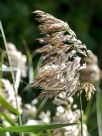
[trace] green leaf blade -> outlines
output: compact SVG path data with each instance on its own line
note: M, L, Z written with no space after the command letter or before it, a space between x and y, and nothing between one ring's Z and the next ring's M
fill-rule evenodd
M64 124L56 124L42 125L36 125L22 126L16 126L10 127L0 128L0 132L28 132L41 131L49 129L53 129L65 127L73 125L77 125L79 123L66 123Z
M16 115L19 115L20 114L17 109L16 109L8 103L4 97L0 95L0 104L7 110L12 113Z
M13 119L8 115L3 112L0 112L0 117L2 117L13 126L14 124L15 126L15 123Z

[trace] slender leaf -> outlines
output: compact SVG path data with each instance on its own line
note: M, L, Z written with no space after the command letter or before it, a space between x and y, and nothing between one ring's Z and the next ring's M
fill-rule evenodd
M96 100L96 106L97 112L96 110L97 114L97 118L98 130L99 136L102 136L102 117L101 114L102 116L101 109L101 101L102 103L101 99L102 101L102 96L101 91L99 87L97 87Z
M64 124L56 124L42 125L36 125L22 126L16 126L10 127L0 128L0 132L31 132L44 130L51 129L59 128L73 125L77 125L79 123L68 123Z
M17 91L18 91L15 85L15 76L14 76L14 72L13 71L11 71L12 81L13 81L13 89L14 89L14 93L15 93L15 102L16 102L16 107L17 107L17 110L11 106L10 104L6 103L4 104L6 107L7 107L7 105L5 105L5 104L8 104L9 107L8 110L11 111L13 113L18 115L18 119L19 119L19 124L22 125L21 115L19 114L18 110L19 110L18 101L17 101ZM4 33L3 27L2 27L2 24L0 20L0 30L1 30L2 37L4 42L5 48L6 49L7 57L8 57L8 62L9 62L9 65L12 70L12 62L11 62L11 59L9 55L8 45L6 40L5 33ZM23 136L23 134L21 134ZM10 109L9 109L10 108Z
M12 113L16 115L19 115L20 114L17 109L16 109L8 103L4 97L0 95L0 104L5 108L7 108L5 109Z
M13 119L10 119L12 118L3 112L0 112L0 116L1 116L8 122L12 125L15 125L15 123Z

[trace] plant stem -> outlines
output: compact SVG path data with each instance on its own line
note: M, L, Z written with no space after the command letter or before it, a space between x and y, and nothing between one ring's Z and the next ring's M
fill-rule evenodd
M82 104L81 93L80 94L80 115L81 119L80 117L81 121L81 136L83 136L83 122L82 109Z
M10 68L12 69L12 65L10 57L8 51L8 47L5 35L2 25L1 20L0 22L0 28L3 39L6 50L8 58ZM15 79L13 71L11 70L12 79L14 92L15 94L15 98L17 110L19 111L19 106L17 100L17 91L15 87ZM22 122L20 114L19 116L18 114L19 124L22 125ZM21 136L23 136L23 133L21 133Z
M96 98L96 104L97 118L98 128L98 132L99 136L102 136L102 122L100 121L102 121L100 108L102 107L100 107L101 97L101 92L99 87L97 87Z

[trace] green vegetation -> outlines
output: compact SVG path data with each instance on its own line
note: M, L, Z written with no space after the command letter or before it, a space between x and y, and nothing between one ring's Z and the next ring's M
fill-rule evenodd
M0 136L21 136L41 136L45 135L48 136L54 135L53 136L59 135L57 136L66 135L81 136L81 132L79 135L79 130L80 122L84 124L82 127L84 133L88 136L102 136L102 89L102 83L101 79L102 77L102 73L100 69L102 68L102 28L102 1L100 0L95 1L81 0L77 1L71 0L32 0L28 1L20 0L15 1L1 0L0 3L0 21L3 23L0 27L0 128ZM62 20L68 23L79 39L94 53L92 57L87 61L88 67L84 74L82 71L82 80L90 80L95 86L96 90L89 101L86 100L84 91L81 95L81 104L80 101L80 97L76 95L67 99L63 98L62 96L57 99L52 99L45 98L41 100L38 99L38 96L42 90L39 88L33 89L28 84L33 82L35 77L34 76L38 74L39 67L41 66L42 61L39 54L35 54L35 50L44 46L35 39L38 39L40 34L37 28L38 23L36 22L34 14L32 12L36 10L42 10L49 13ZM82 114L81 122L80 120L80 111ZM30 133L21 133L23 132L32 132ZM82 103L82 111L80 106ZM74 132L70 129L73 128ZM11 133L16 132L18 133Z

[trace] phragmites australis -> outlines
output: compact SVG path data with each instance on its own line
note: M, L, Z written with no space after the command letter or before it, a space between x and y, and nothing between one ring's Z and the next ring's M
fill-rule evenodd
M43 90L40 95L41 99L42 98L46 96L50 97L57 96L60 92L64 91L66 92L68 96L73 95L75 94L77 90L80 90L80 86L82 86L81 82L80 81L80 71L85 68L86 63L85 62L85 58L88 57L88 51L86 47L81 41L77 39L76 34L74 33L66 22L60 20L49 14L39 10L37 10L33 12L37 17L38 22L40 23L39 28L43 37L38 39L40 43L42 43L46 46L41 47L41 48L36 50L37 53L41 53L41 56L40 61L42 62L38 72L38 74L35 78L35 80L32 84L33 87L38 87L42 89L44 89Z

